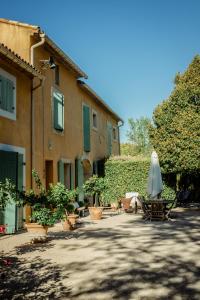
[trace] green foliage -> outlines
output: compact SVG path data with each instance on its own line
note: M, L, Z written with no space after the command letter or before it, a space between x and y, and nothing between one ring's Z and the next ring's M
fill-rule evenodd
M97 206L98 198L100 201L102 205L103 203L103 201L102 194L105 189L105 182L104 178L100 177L96 176L98 175L94 175L88 179L83 186L83 190L86 195L91 196L95 196L95 206Z
M175 81L175 87L169 98L159 105L157 107L154 112L154 126L151 127L150 132L150 138L153 145L159 156L162 171L166 173L188 173L199 172L200 168L200 87L200 56L196 56L185 72L185 73L177 75Z
M17 201L16 188L17 187L13 184L12 184L11 180L6 178L4 182L0 182L0 209L5 209L6 205L10 203L15 202Z
M53 226L56 220L56 215L48 208L46 208L38 205L34 207L36 208L35 209L32 215L31 221L36 222L41 225L46 226Z
M120 147L121 151L121 155L126 156L134 156L138 155L138 149L136 145L131 143L121 143Z
M106 188L103 194L104 199L109 203L117 202L120 198L125 197L126 192L138 192L142 197L147 197L146 189L147 187L147 182L150 165L150 159L147 159L139 157L138 158L122 157L123 158L117 157L119 158L112 158L107 161L105 167L105 180ZM165 185L164 186L164 190L161 196L166 198L164 199L173 199L175 194L173 190Z
M57 208L62 207L60 206L66 207L70 201L74 200L76 196L76 191L74 190L68 190L65 186L65 185L59 182L56 184L55 185L51 184L47 195L50 204L51 202L52 206Z
M127 136L129 141L133 144L135 145L135 150L137 154L142 153L148 153L151 151L151 147L149 137L149 128L151 124L151 120L149 118L145 117L141 117L141 118L135 120L132 118L130 118L128 119L129 129L127 132Z

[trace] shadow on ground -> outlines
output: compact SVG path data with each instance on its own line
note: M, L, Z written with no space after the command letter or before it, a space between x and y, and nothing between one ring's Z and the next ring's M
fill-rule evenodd
M107 300L114 299L127 300L131 299L142 300L149 299L200 300L200 232L199 228L200 216L199 211L186 211L178 213L176 219L168 222L144 222L141 217L129 216L125 218L121 215L105 220L104 226L91 227L81 229L78 234L67 240L58 233L57 240L50 242L51 247L46 249L50 259L52 250L63 258L62 263L56 263L56 259L52 262L39 256L35 257L29 263L27 259L12 257L13 263L9 266L4 266L0 298L5 299L52 299Z
M62 276L66 277L59 267L54 265L47 260L42 259L38 256L30 261L26 259L20 259L16 256L10 256L6 257L0 257L0 298L5 300L10 299L58 299L62 298L67 299L70 293L70 289L62 285Z

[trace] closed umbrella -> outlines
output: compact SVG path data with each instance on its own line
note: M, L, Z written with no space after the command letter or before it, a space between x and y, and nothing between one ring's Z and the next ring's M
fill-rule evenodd
M158 199L163 189L163 185L162 180L161 171L160 167L157 153L154 151L153 150L151 157L151 162L148 179L147 193L151 199Z

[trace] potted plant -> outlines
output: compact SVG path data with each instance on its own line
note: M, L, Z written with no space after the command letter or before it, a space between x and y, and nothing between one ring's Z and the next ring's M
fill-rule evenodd
M28 232L33 233L39 236L45 236L46 238L48 227L53 226L56 220L56 215L55 215L48 198L48 193L43 186L37 172L33 169L32 174L32 175L35 181L37 188L39 192L37 193L36 193L32 190L29 191L25 193L21 193L21 197L23 198L23 204L26 205L26 204L30 206L32 210L32 215L29 222L25 225L28 231Z
M48 192L48 196L49 202L56 211L57 215L57 219L59 219L62 221L63 229L66 230L71 230L75 223L75 218L76 220L77 215L74 214L75 207L72 203L72 201L74 201L76 194L76 190L69 190L61 183L59 182L55 185L51 184Z
M103 206L102 208L103 201L102 194L105 189L105 182L104 178L100 177L96 176L98 175L94 175L88 179L83 186L83 190L87 196L94 196L95 200L94 205L94 207L88 207L90 215L92 220L98 220L102 218Z

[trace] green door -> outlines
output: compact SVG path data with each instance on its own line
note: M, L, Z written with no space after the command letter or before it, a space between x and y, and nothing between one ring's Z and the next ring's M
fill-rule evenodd
M18 154L17 152L13 152L5 151L0 150L0 181L5 181L5 178L9 178L16 186L17 184L17 172L18 166L17 168L18 158ZM14 233L16 228L16 205L13 203L11 203L6 206L5 212L1 212L1 222L3 222L3 224L7 224L7 233Z

